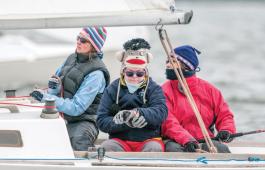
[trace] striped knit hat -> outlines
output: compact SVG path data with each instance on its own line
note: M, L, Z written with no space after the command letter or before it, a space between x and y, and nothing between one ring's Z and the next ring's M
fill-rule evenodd
M97 52L101 52L101 49L103 46L107 36L107 32L105 28L106 27L86 27L82 29L80 33L82 36L82 37L86 38L90 42Z

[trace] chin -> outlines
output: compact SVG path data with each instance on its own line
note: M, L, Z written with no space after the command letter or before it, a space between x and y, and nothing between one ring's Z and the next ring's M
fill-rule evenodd
M142 81L127 81L132 84L137 84L141 82Z

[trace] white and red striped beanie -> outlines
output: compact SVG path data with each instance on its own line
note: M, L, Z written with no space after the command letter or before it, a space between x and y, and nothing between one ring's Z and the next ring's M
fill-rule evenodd
M82 37L86 38L90 42L97 52L101 52L101 49L103 46L107 36L107 32L105 28L106 27L86 27L82 29L80 33L82 36Z
M125 51L122 51L117 53L117 57L120 62L122 62L122 68L127 67L142 68L146 68L148 64L153 57L149 50L151 48L148 42L141 38L138 38L127 41L123 46Z

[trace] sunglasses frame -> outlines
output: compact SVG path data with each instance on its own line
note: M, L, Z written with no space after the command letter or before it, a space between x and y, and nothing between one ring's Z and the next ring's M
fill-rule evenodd
M124 74L128 77L134 77L132 76L136 75L136 77L140 78L145 76L146 72L144 71L125 71Z
M78 40L83 44L90 42L89 41L83 37L82 37L78 35L76 39L77 39L78 42Z

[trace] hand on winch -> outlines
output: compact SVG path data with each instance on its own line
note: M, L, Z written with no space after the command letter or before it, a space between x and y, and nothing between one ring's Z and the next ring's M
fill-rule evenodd
M40 89L37 89L33 90L30 94L31 98L32 97L36 100L41 102L43 98L44 95L42 94L44 94L42 90Z

